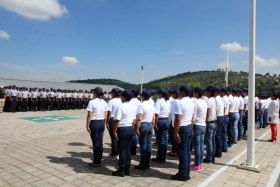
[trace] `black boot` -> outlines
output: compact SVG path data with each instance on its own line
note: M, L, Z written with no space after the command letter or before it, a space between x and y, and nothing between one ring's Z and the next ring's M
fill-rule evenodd
M131 155L136 155L136 151L137 147L131 147Z
M146 166L142 164L137 165L139 166L134 166L135 169L142 170L146 170Z
M113 171L112 174L112 176L116 176L123 177L125 176L125 166L119 166L119 169L117 171Z
M130 174L130 170L129 172L130 166L132 164L126 164L125 169L125 175L129 176Z

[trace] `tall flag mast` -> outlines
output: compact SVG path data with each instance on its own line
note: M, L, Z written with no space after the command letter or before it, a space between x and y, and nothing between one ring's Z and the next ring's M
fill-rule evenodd
M228 56L228 51L226 54L226 59L227 57L226 62L226 74L225 75L226 87L228 87L228 71L229 63L228 65L229 61Z

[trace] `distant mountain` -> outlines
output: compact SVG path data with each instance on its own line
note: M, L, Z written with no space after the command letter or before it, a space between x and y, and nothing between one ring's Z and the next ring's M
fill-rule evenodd
M225 87L225 72L220 69L216 69L218 70L210 71L187 72L173 76L168 76L164 78L155 80L149 82L144 84L143 87L145 89L147 88L155 90L162 88L169 89L178 87L184 84L188 84L189 86L193 88L199 85L205 87L209 85L213 85L223 87ZM280 75L273 74L275 75L271 76L268 72L264 75L260 74L256 74L256 92L261 88L275 89L279 89L280 85L277 81L280 79ZM140 84L131 84L123 81L112 79L89 79L85 80L72 80L68 82L88 83L95 84L116 85L120 87L130 89L135 88L140 89ZM236 88L248 88L248 72L239 71L241 72L230 71L228 81L229 79L229 86Z

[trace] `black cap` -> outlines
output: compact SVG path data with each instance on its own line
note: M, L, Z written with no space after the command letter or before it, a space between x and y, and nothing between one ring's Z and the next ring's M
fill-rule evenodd
M112 93L116 96L120 95L119 94L119 89L118 88L114 88L111 90L111 94Z
M232 88L231 87L227 87L228 92L232 92Z
M146 100L150 98L151 97L151 93L148 91L146 90L144 91L139 95L143 96Z
M198 86L194 88L194 92L200 93L204 92L205 89L203 88L204 87Z
M214 87L215 92L220 93L221 93L221 88L217 86Z
M228 92L227 88L223 88L222 87L221 92L227 93Z
M190 94L192 90L191 89L188 85L185 85L181 86L179 90L187 94Z
M134 95L136 98L139 94L139 91L136 89L132 89L131 91Z
M104 94L103 93L103 89L101 87L97 87L93 90L95 94L96 93L98 95Z
M128 102L131 98L131 93L133 93L129 90L124 90L121 94L122 98L123 96Z

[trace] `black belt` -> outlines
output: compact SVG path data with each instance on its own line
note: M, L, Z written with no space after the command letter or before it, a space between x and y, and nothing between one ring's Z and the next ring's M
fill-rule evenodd
M216 120L212 121L207 122L207 124L212 123L216 123Z
M152 124L152 122L142 122L141 124L147 123L148 124Z
M158 120L163 120L168 119L168 117L166 118L158 118Z

